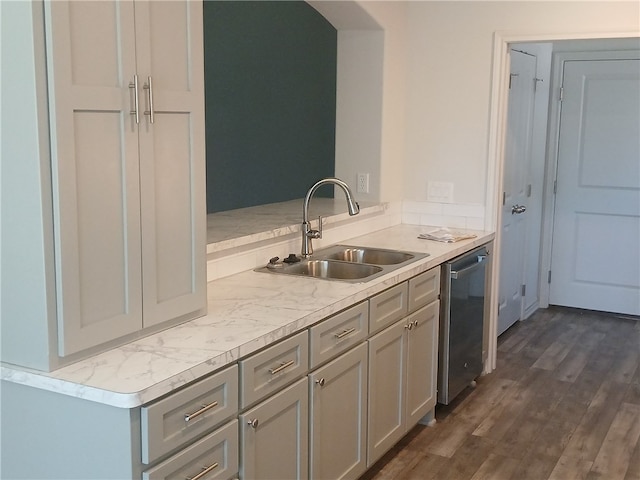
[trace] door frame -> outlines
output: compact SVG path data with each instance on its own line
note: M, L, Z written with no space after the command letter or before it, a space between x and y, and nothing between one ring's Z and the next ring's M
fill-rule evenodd
M489 127L487 176L485 230L495 231L493 270L490 298L490 319L488 333L488 356L484 372L489 373L496 368L497 352L497 323L500 261L501 235L498 227L502 222L501 193L502 188L507 120L508 92L508 84L510 69L509 49L511 44L522 43L550 42L564 40L581 40L639 38L638 32L629 31L619 32L586 32L578 34L564 33L508 32L494 31L492 76ZM549 236L548 219L548 201L543 208L543 244ZM545 178L545 191L548 191L547 179L551 177L547 174ZM548 289L546 298L548 302ZM541 300L541 306L545 303Z

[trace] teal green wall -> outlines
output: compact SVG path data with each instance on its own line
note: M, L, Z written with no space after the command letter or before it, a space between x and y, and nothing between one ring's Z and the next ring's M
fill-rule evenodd
M335 158L336 74L337 30L309 5L301 1L204 1L205 80L206 87L207 207L208 213L301 198L316 180L334 174ZM327 189L322 193L331 194L331 189Z

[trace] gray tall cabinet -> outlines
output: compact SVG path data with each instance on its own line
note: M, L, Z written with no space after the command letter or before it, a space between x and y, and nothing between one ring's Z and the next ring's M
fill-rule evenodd
M110 1L106 2L45 2L45 23L49 93L53 190L55 262L58 327L58 355L67 356L159 324L199 316L206 309L204 103L202 8L201 2Z

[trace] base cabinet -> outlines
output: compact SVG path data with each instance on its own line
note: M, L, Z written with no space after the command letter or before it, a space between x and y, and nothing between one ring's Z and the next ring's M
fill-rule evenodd
M240 432L241 479L248 480L283 479L299 480L308 479L308 381L305 377L247 411L239 416Z
M328 480L351 479L359 477L366 469L366 432L367 354L367 344L361 344L309 375L310 401L310 478Z
M437 338L439 302L435 301L401 320L369 339L368 441L367 450L368 455L367 466L371 466L403 436L410 429L435 406L436 400L435 382L437 377Z

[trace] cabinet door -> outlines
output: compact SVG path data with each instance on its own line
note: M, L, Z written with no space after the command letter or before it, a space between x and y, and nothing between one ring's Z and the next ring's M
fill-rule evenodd
M405 431L404 414L404 396L406 353L405 332L407 323L401 320L373 337L369 341L369 388L368 421L368 458L367 463L369 467L377 460L403 436Z
M271 397L243 414L239 415L241 440L241 479L246 480L283 479L308 479L308 382L306 377Z
M135 73L134 16L132 3L115 1L89 2L45 2L54 210L55 249L59 344L59 354L64 356L141 329L141 270L138 147L135 115L131 115L134 93L129 87Z
M411 315L407 319L407 324L411 326L407 334L407 371L406 394L406 430L410 429L435 406L437 391L437 364L438 358L437 354L439 315L439 301L435 301Z
M337 480L345 478L357 478L366 470L366 440L367 378L367 346L365 342L309 375L311 440L310 451L310 478L315 479Z
M178 1L135 2L137 65L139 78L141 110L150 113L142 115L139 129L142 215L144 327L206 309L206 186L204 136L204 74L202 2L182 0Z

